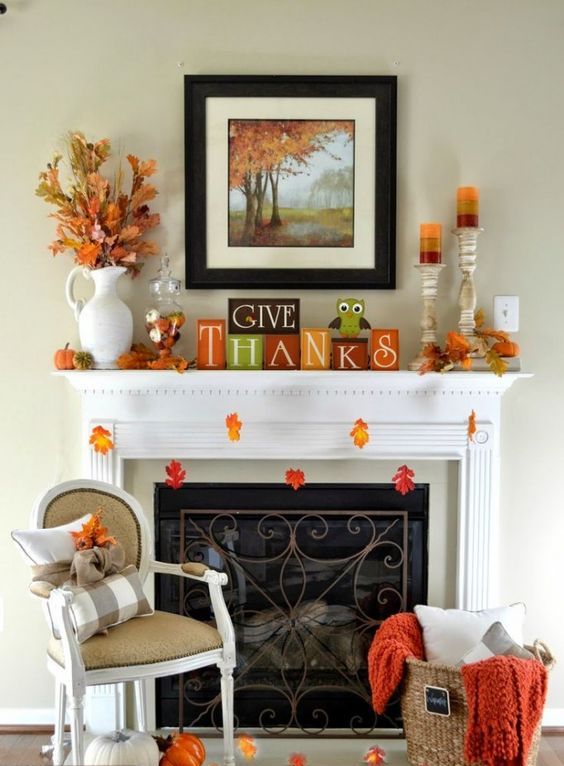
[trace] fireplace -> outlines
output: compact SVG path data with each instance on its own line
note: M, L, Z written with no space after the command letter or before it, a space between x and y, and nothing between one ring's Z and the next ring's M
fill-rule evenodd
M177 491L158 484L155 491L155 530L157 558L167 561L201 561L228 573L230 582L225 594L237 635L238 660L235 676L235 711L237 724L241 729L255 728L273 735L296 729L309 734L335 728L352 735L401 726L397 701L380 717L371 708L366 663L368 649L376 628L390 614L411 609L415 603L426 603L428 487L422 484L404 498L389 484L312 484L296 492L281 484L189 484ZM218 673L209 668L183 676L161 679L157 686L157 726L221 727ZM213 619L207 594L197 583L159 575L155 589L156 607L208 621Z
M125 464L137 460L178 460L283 461L287 467L311 460L360 460L369 468L371 461L392 460L397 466L413 460L456 461L459 497L451 509L457 523L455 594L453 605L474 610L497 604L497 562L501 420L501 402L508 389L518 380L530 375L507 373L501 378L482 372L419 375L413 372L260 371L191 371L183 375L166 371L65 371L52 374L64 378L80 395L83 475L123 486ZM86 713L90 731L106 731L124 726L123 690L103 684L90 690ZM87 440L93 427L101 425L110 432L115 448L105 455L93 452ZM353 423L360 417L369 424L371 440L362 450L355 448L349 435ZM233 444L225 437L225 415L236 411L244 424L241 441ZM471 444L467 434L468 414L474 409L477 415L477 431ZM150 710L150 728L156 724Z

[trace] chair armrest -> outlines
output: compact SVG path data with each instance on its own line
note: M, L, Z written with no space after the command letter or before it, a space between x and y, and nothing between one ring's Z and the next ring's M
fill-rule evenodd
M211 569L206 565L192 562L186 562L182 564L177 564L167 563L153 560L149 562L149 571L154 573L175 575L210 584L216 584L222 586L227 585L228 581L227 574Z
M203 564L199 565L189 562L182 564L173 564L152 560L149 564L149 571L154 573L175 575L207 584L209 588L210 597L217 629L222 639L224 661L226 665L231 666L235 665L235 634L231 618L224 600L222 589L228 582L227 574L211 569Z
M62 644L63 650L65 674L71 678L73 696L82 696L86 689L84 664L81 651L72 624L69 609L73 599L72 593L56 587L49 595L48 605L52 621L54 634L59 636Z

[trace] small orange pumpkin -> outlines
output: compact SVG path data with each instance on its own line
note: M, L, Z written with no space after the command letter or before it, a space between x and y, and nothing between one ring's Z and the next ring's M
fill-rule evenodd
M492 350L498 353L502 357L515 357L519 356L520 348L518 344L512 341L499 341L492 345Z
M192 752L185 749L180 745L176 744L172 744L167 750L160 762L160 766L200 766L203 762Z
M74 369L73 358L76 350L69 348L69 343L66 343L64 349L58 349L54 355L54 364L57 370L70 370Z

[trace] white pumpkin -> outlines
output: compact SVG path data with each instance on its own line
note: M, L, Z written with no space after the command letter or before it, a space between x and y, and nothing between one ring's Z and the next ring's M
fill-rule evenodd
M115 732L110 735L96 737L86 749L84 762L86 766L158 766L160 758L159 750L155 741L150 735L137 732L126 733L122 732Z

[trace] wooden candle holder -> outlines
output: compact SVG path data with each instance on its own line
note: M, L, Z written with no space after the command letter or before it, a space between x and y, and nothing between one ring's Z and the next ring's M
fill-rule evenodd
M437 336L436 332L437 324L436 308L437 292L439 276L446 264L438 263L420 263L413 266L420 271L421 279L421 293L423 304L420 326L422 331L421 342L421 348L418 354L408 366L409 370L418 371L421 367L426 359L423 353L423 349L429 344L437 344Z
M462 276L462 280L459 293L460 318L458 325L460 334L467 338L474 347L475 343L475 315L477 299L473 275L477 264L477 241L479 234L485 230L479 227L461 227L451 230L458 238L458 263Z

